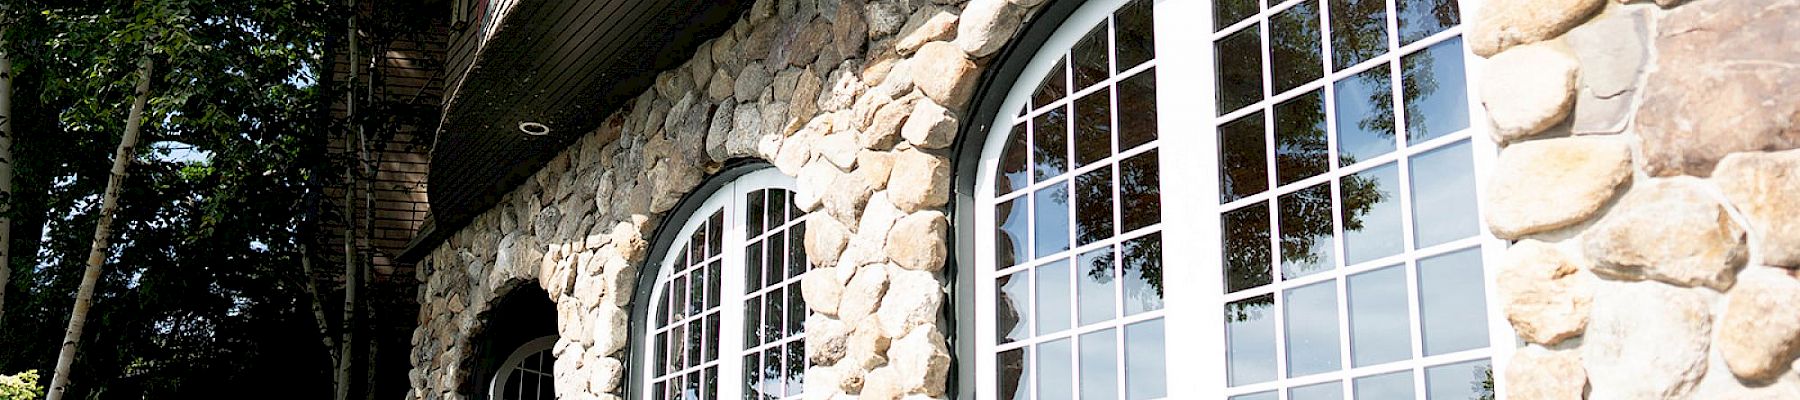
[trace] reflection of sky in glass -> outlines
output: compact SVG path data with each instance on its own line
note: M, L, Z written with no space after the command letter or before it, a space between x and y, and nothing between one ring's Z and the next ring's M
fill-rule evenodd
M1033 122L1033 153L1035 182L1042 182L1068 171L1067 107L1065 103L1037 116Z
M1068 249L1070 243L1069 232L1069 192L1067 183L1061 181L1057 183L1039 190L1033 193L1034 211L1034 253L1036 257L1042 257Z
M1487 358L1454 364L1425 368L1426 390L1428 399L1466 399L1477 400L1495 398L1488 381L1492 380L1490 363Z
M1327 4L1330 12L1333 64L1338 71L1387 52L1386 5L1384 0L1332 0Z
M997 227L995 231L995 245L996 269L1004 268L1017 264L1030 254L1027 248L1027 241L1029 237L1027 232L1028 216L1027 197L1022 196L1014 199L999 203L995 207Z
M1067 329L1071 326L1071 303L1069 262L1059 259L1040 266L1035 269L1035 275L1037 279L1035 314L1038 322L1037 335L1043 335Z
M1400 265L1395 265L1347 277L1347 294L1352 360L1353 366L1359 367L1411 358L1411 331L1408 312L1405 269Z
M1278 397L1276 391L1269 391L1265 392L1243 395L1233 396L1228 400L1276 400Z
M1434 34L1459 23L1457 0L1396 0L1397 16L1400 34L1401 44L1405 45Z
M1027 128L1028 122L1020 122L1011 129L998 161L1000 169L997 173L994 190L996 195L1003 195L1024 187L1030 183L1026 161L1027 147Z
M1163 288L1161 280L1162 275L1160 234L1156 233L1137 238L1123 243L1122 264L1124 311L1128 316L1142 312L1163 309Z
M1335 268L1335 261L1333 245L1332 203L1329 183L1321 183L1311 187L1280 196L1277 203L1279 214L1278 228L1280 232L1280 257L1283 279L1291 279Z
M1392 127L1392 90L1388 67L1383 65L1334 82L1335 112L1335 125L1337 130L1340 165L1348 165L1358 161L1366 160L1395 150L1394 133Z
M1337 370L1340 366L1339 329L1336 300L1337 299L1335 281L1329 280L1292 289L1286 290L1284 299L1288 377L1296 377Z
M1407 115L1408 143L1417 143L1464 129L1469 125L1462 45L1461 37L1433 44L1425 50L1404 56L1402 60L1404 102Z
M1225 308L1227 323L1226 329L1228 368L1228 381L1231 387L1268 381L1276 378L1275 336L1273 295L1263 295L1227 304Z
M1112 154L1112 99L1110 90L1098 90L1074 101L1074 117L1071 123L1074 127L1074 150L1076 158L1076 167L1089 165Z
M1089 251L1080 255L1076 264L1077 297L1078 301L1078 315L1081 326L1113 319L1115 315L1115 294L1117 286L1115 275L1113 248L1109 246Z
M1125 327L1125 362L1126 396L1127 400L1143 400L1163 397L1166 392L1165 336L1163 320L1159 318Z
M1076 208L1076 235L1081 246L1113 236L1113 211L1114 211L1112 170L1111 166L1105 166L1082 174L1075 178Z
M1400 209L1398 168L1395 163L1389 163L1355 174L1353 179L1345 179L1340 182L1353 182L1360 181L1375 185L1374 190L1379 200L1346 198L1342 211L1345 231L1344 243L1346 266L1398 253L1402 248L1402 230ZM1357 214L1359 205L1368 207L1366 212ZM1353 229L1352 219L1360 223L1360 229Z
M1038 373L1037 390L1040 400L1062 400L1073 399L1073 385L1074 379L1071 362L1072 341L1069 337L1037 345L1037 360L1036 358Z
M1276 105L1274 109L1275 127L1276 173L1278 185L1286 185L1302 179L1324 173L1329 169L1330 161L1322 90L1316 90Z
M1410 399L1414 398L1413 387L1413 376L1410 369L1396 372L1359 378L1354 380L1353 387L1355 394L1355 400L1373 400Z
M1472 151L1470 143L1466 140L1414 156L1410 165L1410 178L1412 182L1412 203L1415 244L1418 249L1474 235L1479 233L1475 182L1472 169Z
M1483 347L1488 345L1482 262L1478 247L1420 260L1418 266L1419 301L1424 354L1429 356Z
M998 342L1002 344L1024 339L1028 336L1031 312L1027 293L1029 286L1028 272L1020 272L998 278L995 283L997 287L996 308L999 335Z
M1116 333L1113 328L1081 335L1079 341L1079 374L1081 385L1081 399L1088 400L1116 399L1118 387L1117 380L1117 364Z
M1343 391L1341 382L1337 381L1331 381L1323 383L1293 388L1289 390L1288 400L1343 400Z

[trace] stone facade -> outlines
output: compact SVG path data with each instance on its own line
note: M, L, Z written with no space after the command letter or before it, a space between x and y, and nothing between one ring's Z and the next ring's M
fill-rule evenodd
M638 273L653 273L647 239L661 223L679 201L731 158L758 158L797 178L797 205L815 215L808 221L805 248L816 268L804 277L804 295L812 311L807 323L808 398L854 397L884 399L943 396L951 354L940 319L945 297L946 207L951 189L949 148L967 111L979 73L1040 2L1015 0L759 0L729 32L702 45L685 65L658 75L655 86L612 115L601 129L583 136L527 181L455 234L419 264L421 317L413 339L412 399L464 399L471 366L474 338L485 329L486 311L519 285L539 284L557 306L556 388L563 399L616 399L623 393L631 305Z
M1525 344L1504 367L1510 399L1800 399L1800 373L1793 371L1800 348L1800 257L1796 257L1800 207L1800 136L1800 59L1799 0L1647 2L1488 0L1470 30L1475 53L1489 58L1479 85L1501 151L1487 185L1483 211L1493 234L1516 241L1498 268L1498 286L1507 318Z

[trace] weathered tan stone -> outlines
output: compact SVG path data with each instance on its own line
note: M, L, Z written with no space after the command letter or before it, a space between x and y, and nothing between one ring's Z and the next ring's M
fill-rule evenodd
M902 387L898 373L893 366L885 366L868 371L858 399L867 400L898 400L906 393Z
M1753 235L1759 239L1758 245L1762 264L1800 269L1800 208L1796 208L1796 201L1800 201L1800 149L1769 153L1737 153L1726 156L1714 171L1712 179L1734 206L1747 217Z
M619 389L622 378L624 367L623 362L617 358L607 357L601 357L589 361L588 386L591 391L603 393L613 392Z
M978 80L978 67L968 59L964 51L947 42L935 41L923 44L909 61L914 84L934 101L947 107L958 109L965 106L973 91L974 81ZM995 0L976 0L980 1L997 1Z
M828 216L835 218L847 225L856 223L861 217L861 213L869 198L877 190L877 182L872 181L864 174L851 173L837 175L829 186L829 190L824 193L822 203Z
M807 334L805 341L805 346L808 362L817 365L834 365L845 356L847 349L846 345L852 328L837 319L817 314L813 314L806 319L804 328Z
M1566 339L1580 335L1587 324L1592 298L1592 278L1577 260L1564 254L1553 246L1543 242L1527 239L1514 244L1508 251L1499 271L1498 283L1507 316L1520 337L1532 342L1547 345L1554 345Z
M1026 8L1005 0L971 0L965 6L961 15L961 21L957 28L956 46L974 57L984 57L998 51L1013 35L1022 23Z
M830 400L832 396L838 392L836 385L839 379L839 373L835 367L815 365L806 368L804 375L805 400Z
M1515 400L1558 400L1583 398L1587 383L1587 373L1583 368L1579 352L1571 350L1553 351L1536 346L1526 346L1515 352L1509 366L1506 367L1507 387L1507 398Z
M875 312L889 288L889 279L886 268L881 265L871 265L858 268L853 276L845 287L838 308L838 317L847 321L863 321L865 317Z
M893 340L882 333L880 325L871 318L864 318L858 322L847 340L847 350L846 355L840 364L853 369L868 369L889 363L887 355Z
M1727 294L1727 307L1721 320L1718 346L1726 364L1735 376L1746 381L1769 381L1787 372L1800 354L1800 309L1800 282L1783 270L1764 268L1755 268L1742 274L1742 281Z
M834 22L832 35L834 45L840 54L861 54L863 46L868 38L868 24L864 17L866 9L865 2L838 2L839 4Z
M1492 57L1481 79L1482 101L1495 128L1493 132L1496 142L1505 143L1533 136L1564 120L1568 115L1574 103L1579 65L1574 57L1566 52L1560 43L1548 42L1513 47Z
M1717 1L1701 2L1674 9L1658 20L1658 33L1655 42L1658 67L1647 77L1644 96L1633 127L1640 136L1646 172L1654 176L1692 175L1703 176L1713 171L1716 162L1732 152L1765 151L1800 148L1800 67L1800 46L1774 44L1800 42L1800 30L1793 29L1794 21L1800 20L1800 0L1772 0L1757 2Z
M1681 288L1656 282L1621 283L1612 282L1597 290L1592 316L1581 347L1581 357L1592 387L1589 399L1685 399L1707 371L1707 358L1711 333L1711 303L1714 296L1702 289Z
M902 5L891 2L871 2L866 9L866 18L868 25L868 37L877 39L892 35L899 31L906 21L908 11Z
M715 102L720 102L733 96L736 84L732 76L722 68L715 70L710 80L707 92L709 99Z
M1474 53L1484 57L1490 57L1512 46L1536 42L1556 37L1585 21L1604 6L1604 0L1498 0L1484 3L1479 11L1467 39Z
M943 213L935 210L926 210L907 215L898 220L886 238L887 242L886 248L888 257L897 265L903 268L915 270L936 271L942 268L947 255L947 246L944 239L948 231L948 223Z
M793 200L796 207L808 212L816 210L821 204L823 196L829 189L830 183L843 173L828 161L820 160L812 160L803 166L796 178L796 188ZM811 150L807 149L809 155Z
M947 109L928 99L921 99L914 104L912 113L905 123L901 131L901 136L916 147L927 149L938 149L948 147L954 140L958 126L958 119Z
M950 166L948 161L939 156L916 150L907 150L899 153L887 181L887 186L890 191L890 200L903 211L910 213L924 209L942 206L948 202Z
M1626 143L1618 138L1606 137L1573 137L1522 142L1509 146L1501 152L1486 190L1487 200L1483 208L1485 218L1493 234L1504 239L1515 239L1528 235L1562 228L1591 218L1631 176L1631 155Z
M806 273L802 279L802 289L803 297L809 309L815 312L830 315L836 315L839 303L844 290L844 285L838 282L836 278L837 271L832 267L814 268Z
M850 235L847 228L838 219L814 216L807 219L804 243L809 261L816 267L827 267L835 264L839 255L847 245Z
M876 313L884 334L891 337L903 336L915 326L934 324L942 302L943 292L941 285L933 272L897 269L888 270L888 288Z
M900 385L906 392L920 393L930 396L937 396L944 393L948 369L951 361L943 335L930 327L921 327L894 341L888 352L890 363L894 368Z
M914 12L906 24L900 31L901 36L895 43L895 50L902 55L910 55L926 42L950 40L957 33L958 15L947 9L935 6L925 6Z
M1586 255L1594 261L1595 272L1605 276L1626 279L1652 279L1683 286L1706 286L1721 291L1729 289L1734 282L1737 269L1744 264L1747 253L1744 243L1745 233L1713 198L1705 193L1699 180L1692 178L1672 178L1642 182L1625 195L1607 216L1601 219L1585 236L1584 246Z

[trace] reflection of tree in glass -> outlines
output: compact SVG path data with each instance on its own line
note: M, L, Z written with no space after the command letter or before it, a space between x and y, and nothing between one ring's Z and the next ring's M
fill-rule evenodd
M1270 62L1273 94L1278 94L1320 78L1322 65L1318 9L1314 1L1303 1L1270 18L1269 31Z
M1494 382L1493 371L1491 365L1481 365L1476 368L1474 374L1474 379L1471 384L1473 393L1477 394L1478 398L1470 400L1491 400L1495 399Z
M1226 310L1227 322L1245 322L1265 319L1272 310L1273 304L1273 294L1266 294L1227 304Z

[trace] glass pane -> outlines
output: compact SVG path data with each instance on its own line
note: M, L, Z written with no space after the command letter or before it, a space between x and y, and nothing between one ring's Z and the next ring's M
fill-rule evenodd
M1422 142L1468 128L1469 122L1462 42L1460 37L1433 44L1427 49L1404 56L1401 61L1402 79L1407 128L1407 139L1409 144Z
M1488 345L1484 279L1482 261L1478 247L1420 260L1418 264L1419 302L1424 355L1429 356L1484 347Z
M1165 334L1163 321L1161 318L1130 325L1125 328L1125 359L1126 399L1131 400L1144 400L1164 397L1166 393L1166 373Z
M1124 311L1127 316L1147 311L1159 310L1163 308L1162 259L1162 244L1159 233L1154 233L1122 243L1123 287Z
M687 329L687 342L686 346L688 362L686 366L691 367L699 365L702 360L703 334L701 321L695 321L690 323Z
M1261 112L1255 112L1221 125L1218 129L1219 142L1220 184L1221 203L1234 201L1269 189L1266 139L1264 118Z
M780 339L786 313L783 304L784 293L782 289L778 287L766 293L764 301L764 321L765 325L761 327L764 333L764 340L767 342L772 342Z
M997 226L995 230L995 268L1004 268L1014 265L1023 260L1020 256L1026 256L1030 254L1027 248L1027 214L1026 197L1019 197L1014 199L998 203L995 208Z
M795 281L790 283L786 290L787 298L787 319L786 330L783 335L788 336L797 335L802 333L804 321L806 317L806 308L802 295L801 282Z
M703 358L707 361L712 361L720 358L718 349L720 326L720 313L714 313L709 315L705 319L705 329L708 333L704 339L704 349Z
M1111 90L1102 89L1075 100L1074 107L1074 148L1077 167L1084 166L1108 157L1113 153L1112 144L1113 137L1111 108Z
M1027 294L1029 287L1029 277L1025 271L1000 277L995 282L997 294L995 308L995 316L997 324L998 343L1003 344L1025 339L1029 335L1030 317L1032 315Z
M1269 23L1271 79L1274 93L1281 93L1322 77L1321 33L1319 29L1319 13L1316 3L1310 0L1301 2L1271 17Z
M1214 30L1219 31L1256 13L1260 8L1258 0L1220 0L1214 2Z
M707 276L707 303L706 308L710 309L719 306L719 300L721 297L722 260L714 260L707 268L706 278Z
M761 241L753 242L746 246L745 251L745 265L746 293L754 291L763 287L763 269L761 264L763 258L762 245Z
M1339 330L1337 307L1337 291L1335 279L1287 290L1284 298L1288 377L1296 377L1338 370L1340 366Z
M1494 399L1494 379L1489 360L1483 359L1454 364L1425 368L1425 380L1427 399L1432 400Z
M1116 89L1118 93L1118 102L1119 150L1124 151L1137 147L1157 138L1158 134L1155 68L1150 68L1118 82ZM1139 1L1148 4L1146 0Z
M1033 124L1034 182L1042 182L1068 171L1067 109L1066 105L1052 108L1048 111L1035 117Z
M786 276L783 266L786 264L783 258L786 249L785 230L767 237L765 265L765 277L764 284L768 286L778 285Z
M1113 42L1115 47L1115 59L1118 70L1123 71L1154 58L1153 2L1149 0L1135 0L1123 6L1116 12L1114 22L1115 37Z
M1386 22L1386 4L1384 0L1330 0L1328 6L1330 11L1333 63L1337 71L1385 53L1388 49Z
M675 277L671 283L674 293L671 304L674 314L672 314L671 319L677 321L684 319L691 315L687 309L687 302L689 297L687 291L689 287L686 276Z
M1322 92L1316 90L1312 92L1278 104L1274 111L1275 125L1276 177L1279 185L1285 185L1326 172L1330 167L1330 160Z
M1075 189L1077 196L1075 220L1078 243L1082 245L1113 237L1113 216L1114 210L1112 176L1112 166L1105 166L1077 176Z
M1221 232L1224 236L1224 256L1226 292L1231 293L1272 283L1271 273L1269 212L1267 202L1259 202L1249 206L1224 213Z
M1354 380L1353 388L1356 400L1377 400L1400 399L1414 399L1413 377L1411 369L1396 372L1359 378Z
M1003 195L1025 187L1030 183L1026 170L1027 122L1022 122L1013 126L1009 133L999 160L1000 171L995 178L995 196Z
M781 374L782 370L781 349L778 347L768 349L763 352L764 364L764 374L762 385L763 393L770 398L779 398L784 391L782 387L785 379Z
M707 239L708 240L709 256L717 255L722 253L723 225L723 209L720 209L712 215L706 225L708 230Z
M1361 367L1412 358L1410 316L1407 302L1406 271L1402 265L1394 265L1348 277L1346 298L1349 317L1352 366Z
M1036 283L1035 287L1036 301L1033 308L1038 322L1036 334L1040 336L1071 328L1071 309L1072 303L1069 262L1065 259L1059 259L1035 268Z
M1338 138L1339 165L1350 165L1395 150L1392 88L1388 67L1380 66L1335 82L1335 122Z
M1074 400L1073 389L1074 375L1072 369L1072 339L1065 338L1037 345L1037 368L1038 372L1037 391L1039 400Z
M1338 380L1329 382L1293 388L1289 390L1288 400L1343 400L1343 390L1342 385Z
M1083 38L1079 40L1071 50L1074 90L1079 91L1105 80L1108 76L1110 70L1108 58L1109 51L1108 46L1109 35L1107 22L1102 21L1090 30Z
M1121 216L1120 232L1131 232L1160 222L1161 210L1159 160L1157 151L1151 150L1120 161L1119 166L1119 189Z
M744 314L745 324L743 329L745 333L745 342L747 347L756 346L762 344L761 330L762 322L761 315L763 298L759 296L754 297L748 297L745 302Z
M1107 246L1081 254L1076 264L1076 274L1078 309L1078 320L1083 326L1116 318L1115 295L1117 288L1113 247Z
M1263 98L1261 54L1259 31L1254 26L1238 31L1216 42L1216 53L1218 115L1222 115L1259 101Z
M1344 246L1346 266L1398 253L1402 247L1402 232L1400 219L1398 167L1392 162L1340 179L1340 187L1342 202L1341 214L1344 233Z
M690 286L688 291L689 315L700 315L705 306L704 295L706 287L706 278L702 269L695 269L689 277L688 282Z
M766 209L765 217L770 229L776 229L786 224L787 218L785 213L787 201L787 190L772 189L768 191L768 203Z
M1274 303L1272 293L1234 302L1225 305L1228 370L1228 382L1232 387L1268 381L1276 378Z
M1031 103L1033 108L1038 108L1067 96L1066 85L1067 76L1066 59L1059 59L1056 64L1050 70L1048 74L1034 92Z
M1471 146L1469 141L1463 141L1414 156L1409 166L1412 192L1413 228L1416 248L1423 248L1479 234L1477 203Z
M702 399L712 399L717 398L716 392L718 388L717 366L705 369L704 376L704 380L705 384L702 393Z
M805 273L809 268L809 264L805 255L804 241L805 233L804 224L795 224L788 229L788 247L787 262L788 278L796 278Z
M1036 257L1042 257L1068 249L1070 240L1069 223L1069 191L1066 181L1057 183L1037 191L1033 194L1034 210L1034 253Z
M1079 369L1081 400L1093 400L1117 399L1118 383L1117 364L1118 360L1116 334L1112 328L1080 335Z
M1281 262L1283 279L1291 279L1335 268L1332 202L1329 183L1322 183L1284 195L1278 197Z
M1228 399L1232 400L1277 400L1277 392L1273 391L1264 392L1244 395L1233 396Z
M1027 358L1025 347L1001 352L996 356L995 376L999 379L995 387L998 392L994 398L1005 400L1027 400L1030 396L1030 388L1027 383L1030 375L1030 362Z
M786 378L784 383L786 396L798 396L803 394L803 379L806 360L804 353L804 341L791 341L784 345L785 350L784 354L786 369L783 374Z
M764 204L764 190L757 190L745 194L746 198L746 210L745 217L747 225L747 235L753 237L758 235L764 232L763 216Z
M1451 0L1396 0L1398 29L1400 33L1400 41L1403 46L1444 30L1459 23L1459 13L1457 1Z

